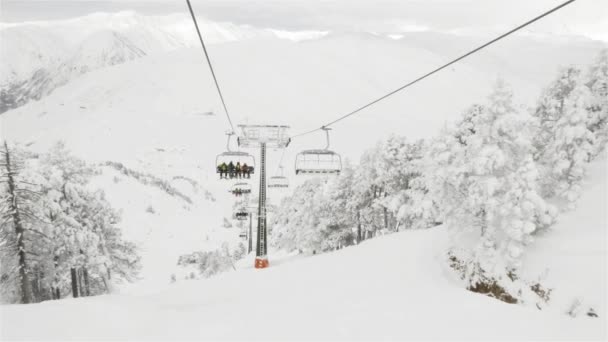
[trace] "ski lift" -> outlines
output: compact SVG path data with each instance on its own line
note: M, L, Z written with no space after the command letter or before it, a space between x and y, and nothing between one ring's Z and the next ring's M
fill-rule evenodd
M341 156L337 153L329 150L330 141L329 138L329 132L330 128L322 127L326 134L326 147L322 149L306 150L302 151L296 155L295 168L296 175L301 174L340 174L342 167Z
M280 175L270 177L268 183L268 188L288 188L289 186L289 182L287 178L283 175L283 167L279 166L280 171Z
M237 177L244 177L249 178L254 173L255 167L255 158L248 153L244 152L230 150L230 140L234 132L228 132L227 145L226 147L227 151L220 154L216 157L216 172L220 175L220 179L226 178L227 179L233 179ZM241 170L237 172L236 167L237 164L241 166ZM233 166L232 170L228 167L231 162ZM247 165L246 170L243 165Z
M249 183L245 183L241 182L242 183L237 183L233 185L230 191L233 195L238 196L236 197L241 196L245 194L250 194L252 191L251 185Z
M248 219L249 213L243 208L241 208L234 213L233 218L236 220L243 221Z

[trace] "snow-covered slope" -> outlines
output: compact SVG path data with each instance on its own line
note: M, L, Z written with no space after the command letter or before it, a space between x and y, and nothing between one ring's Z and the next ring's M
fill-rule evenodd
M106 340L123 339L236 339L243 340L296 339L353 340L404 339L481 340L512 339L539 340L581 340L607 338L603 320L586 318L573 319L563 314L543 312L536 309L502 303L491 298L465 291L450 281L452 274L441 266L446 233L442 228L423 231L411 231L378 238L334 253L298 259L263 270L245 269L223 274L208 280L177 283L165 291L153 295L137 296L114 295L29 305L1 306L2 339L41 339L84 340L93 338ZM37 329L22 329L25 320Z
M151 202L150 189L136 184L114 185L106 179L102 184L113 204L124 209L124 229L135 231L134 239L142 239L139 232L151 232L148 256L160 255L171 249L171 257L148 263L144 257L145 278L156 279L145 287L164 287L170 270L177 254L191 252L180 245L207 248L196 231L204 220L211 242L230 240L239 233L219 230L222 216L231 217L232 201L225 182L218 181L215 172L215 156L224 151L226 123L216 91L199 46L149 54L142 39L134 38L135 28L127 30L131 16L126 15L119 22L117 18L93 17L100 26L104 21L113 31L84 31L83 38L93 34L94 41L81 44L82 52L70 63L84 69L89 65L105 66L74 78L48 96L0 115L0 134L11 141L20 141L37 151L44 151L60 139L77 155L94 163L120 162L133 169L147 172L167 180L182 176L192 179L215 196L217 203L193 206L189 212L171 198L159 197L159 202L150 203L160 216L152 220L141 203ZM222 35L226 40L210 47L210 53L235 123L291 124L293 133L312 128L369 100L395 88L446 61L448 56L405 37L399 40L368 34L327 34L322 37L309 34L288 39L260 33L247 39L230 29ZM358 158L361 152L389 133L397 133L415 139L434 135L442 126L471 104L485 97L496 76L502 75L513 84L520 100L532 100L553 74L556 64L583 63L592 58L596 47L592 44L585 48L589 53L583 57L565 52L548 60L545 56L531 55L527 63L542 71L532 77L517 72L517 63L500 63L511 56L513 47L496 45L490 55L481 54L396 96L337 126L332 133L332 148L350 158ZM299 150L324 145L323 135L313 134L292 142L284 157L285 174L293 178L293 155ZM270 174L275 171L281 153L269 151ZM184 20L184 26L171 26L175 36L192 29L191 22ZM280 194L270 191L270 200L277 204ZM147 27L151 30L164 26L153 20ZM189 232L175 234L176 224ZM140 219L151 224L140 229ZM109 62L115 59L126 62L115 65ZM192 236L192 245L181 240ZM210 213L208 222L202 215ZM139 59L140 50L147 54Z
M403 232L384 236L332 253L310 257L270 256L271 267L263 270L253 270L251 256L238 264L238 270L209 279L174 283L161 291L132 288L122 294L47 302L31 305L0 306L0 339L11 340L55 339L61 340L116 339L229 339L252 340L286 339L361 340L393 339L492 340L602 340L607 338L604 307L606 283L606 182L608 166L605 153L591 164L586 190L577 209L562 216L550 234L537 239L525 261L527 275L537 275L549 269L541 283L553 289L549 310L510 304L464 290L454 272L445 266L448 233L441 227L428 230ZM185 229L179 216L189 211L176 199L162 200L156 190L150 189L134 203L129 197L113 198L117 184L97 183L109 190L110 200L141 216L134 219L139 231L127 231L127 236L153 241L167 253L155 261L164 265L172 254L171 241L159 240L167 230L172 231L171 239L194 247L201 241L192 228ZM581 311L592 305L599 318L591 318L581 313L576 319L566 315L574 295L581 299ZM168 223L143 210L147 204L174 212ZM129 183L122 190L141 194L136 184L122 178L118 184ZM104 170L105 183L116 175L112 171ZM23 322L34 325L37 329L24 329ZM207 223L209 212L199 215ZM209 227L201 225L201 233Z
M218 203L213 195L194 180L185 181L181 177L161 178L142 170L129 169L126 173L124 166L116 163L109 163L102 167L102 173L93 179L91 186L105 190L106 197L115 208L121 211L122 220L119 224L124 238L135 243L139 249L143 267L139 276L140 280L132 284L120 284L121 291L131 291L139 293L159 290L170 284L171 276L178 270L177 261L180 255L202 250L216 250L224 241L232 245L239 241L238 231L222 228L223 214L222 207L225 203Z
M585 315L591 308L602 317L606 315L608 267L608 167L607 154L605 150L590 166L582 195L575 210L561 214L558 218L558 222L543 235L537 238L530 253L526 255L524 274L537 277L548 288L553 288L550 305L554 311L565 312L572 310L574 314Z

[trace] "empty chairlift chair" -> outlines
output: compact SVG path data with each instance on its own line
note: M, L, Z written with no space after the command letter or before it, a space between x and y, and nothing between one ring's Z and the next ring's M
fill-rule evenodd
M342 169L342 165L341 156L336 152L329 150L330 141L329 140L329 128L322 127L326 134L327 144L324 149L320 149L306 150L302 151L296 155L295 168L296 175L307 174L339 174Z
M268 183L268 188L273 188L277 189L284 188L288 188L289 186L289 182L287 178L283 175L283 167L279 166L280 171L280 175L273 176L269 178Z

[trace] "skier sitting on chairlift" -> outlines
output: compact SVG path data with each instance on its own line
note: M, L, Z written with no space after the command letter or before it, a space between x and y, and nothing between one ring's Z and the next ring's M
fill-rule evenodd
M228 170L230 177L230 178L234 178L235 174L235 166L231 160L228 165Z
M244 178L250 178L250 171L249 167L245 162L242 166L243 179Z
M226 163L224 162L222 162L218 167L220 175L220 179L227 178L228 178L228 167Z
M237 161L236 167L235 169L237 178L239 178L240 179L242 175L242 168L240 162Z

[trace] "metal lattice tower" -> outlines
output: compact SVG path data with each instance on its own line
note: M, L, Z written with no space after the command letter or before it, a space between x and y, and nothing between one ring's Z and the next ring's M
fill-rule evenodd
M260 150L260 180L258 214L258 229L257 236L256 257L255 268L264 268L268 266L267 249L267 228L266 205L266 143L261 143Z
M249 222L248 241L248 254L252 252L252 218L253 214L251 212L249 215Z
M240 147L249 148L260 148L260 164L259 168L260 180L259 185L258 218L255 268L265 268L269 266L267 251L267 221L266 194L267 190L266 175L266 153L267 147L284 148L288 146L290 139L287 133L288 126L268 125L238 125L241 130L241 134L238 138L238 143Z

